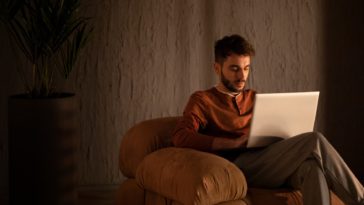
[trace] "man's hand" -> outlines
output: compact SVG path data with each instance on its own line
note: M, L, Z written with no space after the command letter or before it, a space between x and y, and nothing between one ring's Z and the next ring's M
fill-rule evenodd
M241 148L246 147L248 138L248 136L244 135L240 136L240 137L235 139L235 144L237 147L235 148Z
M212 143L212 150L220 150L233 149L242 148L246 146L247 141L248 137L245 135L243 135L238 138L231 138L219 137L215 137Z

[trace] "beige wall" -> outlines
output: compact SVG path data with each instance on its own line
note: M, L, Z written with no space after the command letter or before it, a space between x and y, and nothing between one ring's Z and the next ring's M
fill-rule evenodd
M324 28L325 13L323 1L311 0L299 0L295 1L279 0L275 1L267 0L228 0L224 1L216 0L154 0L150 1L122 0L84 0L88 5L87 12L94 17L94 34L68 84L60 86L76 92L80 99L82 141L80 169L81 175L80 184L85 185L118 183L123 178L118 170L118 146L123 134L136 122L147 119L165 116L180 115L189 96L195 90L209 88L217 82L212 69L213 59L213 44L215 40L227 34L238 33L248 38L256 46L257 54L253 63L253 71L248 85L262 92L276 92L321 90L324 100L326 95L325 87ZM7 138L6 99L9 94L21 91L13 69L16 60L7 47L0 46L0 54L1 69L4 70L1 76L0 117L0 187L4 187L7 179ZM321 102L317 127L320 131L324 128L323 115ZM8 44L6 35L2 34L0 42Z

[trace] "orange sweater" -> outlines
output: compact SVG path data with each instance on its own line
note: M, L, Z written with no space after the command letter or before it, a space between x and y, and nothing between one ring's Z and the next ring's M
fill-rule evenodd
M230 95L221 92L214 87L204 91L198 91L192 94L184 111L183 116L177 124L172 137L173 144L178 147L186 147L209 152L212 152L211 148L213 137L219 137L236 138L243 135L248 137L254 101L255 91L251 90L246 90L240 94L234 97Z

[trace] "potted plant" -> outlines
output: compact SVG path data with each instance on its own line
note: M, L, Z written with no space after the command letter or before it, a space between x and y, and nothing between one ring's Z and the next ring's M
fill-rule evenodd
M55 80L57 75L67 79L71 72L82 49L87 41L91 31L88 18L80 15L80 0L2 0L0 4L1 14L1 20L9 32L12 41L24 55L29 66L23 66L20 75L24 83L25 92L17 95L10 96L8 105L9 151L9 172L10 204L77 204L77 195L76 189L77 183L77 153L79 142L78 102L75 94L57 91L55 87Z

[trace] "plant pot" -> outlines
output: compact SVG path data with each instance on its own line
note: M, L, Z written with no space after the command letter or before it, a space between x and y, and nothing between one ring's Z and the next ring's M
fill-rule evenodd
M8 111L9 145L9 180L10 204L18 205L23 204L54 205L77 204L77 194L78 176L77 171L79 144L80 146L79 123L79 110L77 98L72 94L66 94L62 97L42 99L27 99L21 96L11 96L8 102L9 107Z

